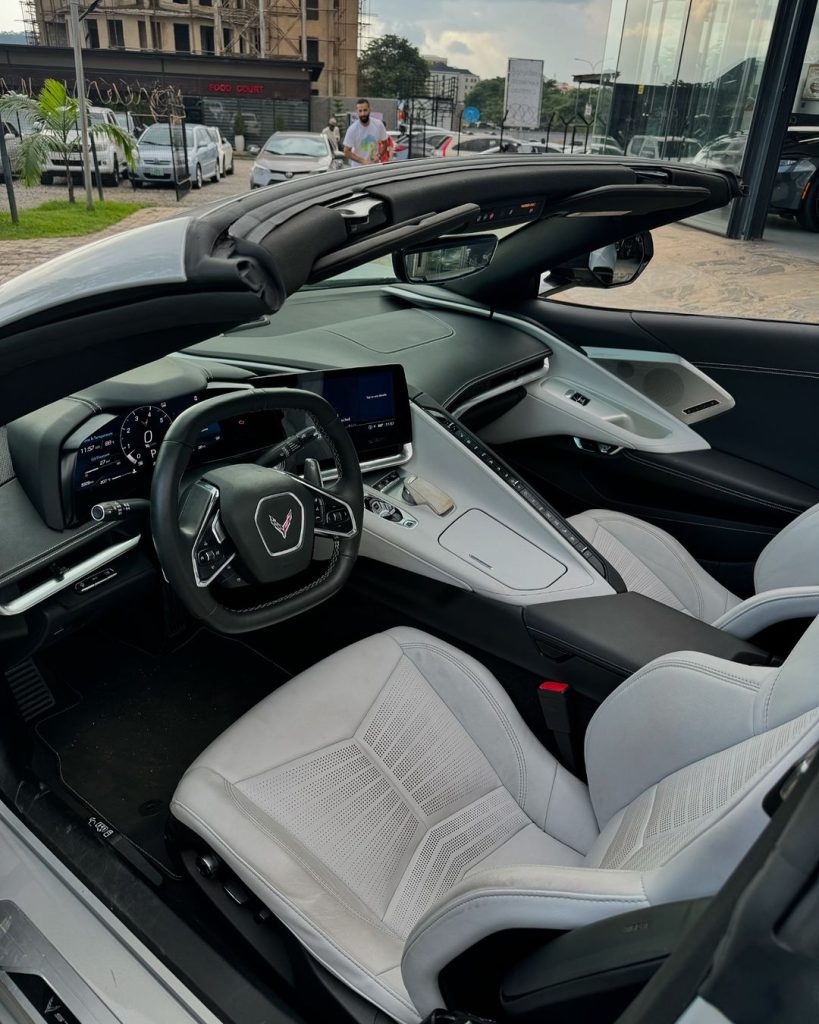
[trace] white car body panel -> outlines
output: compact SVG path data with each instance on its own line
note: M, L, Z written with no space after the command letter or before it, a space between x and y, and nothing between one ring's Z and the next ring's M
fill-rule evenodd
M185 269L185 238L190 218L174 218L167 221L143 227L96 241L53 259L11 280L0 286L0 327L39 312L63 305L73 300L134 287L160 287L164 284L178 284L187 280Z
M4 804L0 803L0 902L11 904L29 920L20 922L20 913L8 913L3 922L4 937L7 926L15 954L25 953L29 966L35 966L79 1019L140 1024L153 1020L165 1024L218 1024L217 1018L84 886L53 856ZM19 948L11 929L27 922L25 949ZM31 938L42 939L37 948Z

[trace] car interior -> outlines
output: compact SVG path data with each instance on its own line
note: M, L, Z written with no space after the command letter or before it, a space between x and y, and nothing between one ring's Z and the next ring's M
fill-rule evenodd
M806 854L799 884L781 863L815 828L819 726L819 472L814 449L819 390L813 325L599 308L564 300L573 286L611 288L651 273L651 230L731 203L742 191L732 173L624 158L480 157L432 165L416 161L264 189L83 248L0 288L0 693L0 791L24 821L224 1021L675 1021L697 997L733 1020L760 1020L772 985L787 1012L806 962L781 950L812 948L803 926L816 902L815 863ZM750 951L737 936L751 918L768 938Z

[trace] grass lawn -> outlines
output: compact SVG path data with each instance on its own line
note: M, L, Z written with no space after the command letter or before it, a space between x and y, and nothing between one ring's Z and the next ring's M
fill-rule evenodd
M92 211L87 210L84 196L77 196L77 203L71 204L66 200L49 201L31 209L19 210L20 224L12 225L10 213L0 211L0 241L5 240L76 236L97 232L118 222L143 207L142 204L112 201L96 202Z

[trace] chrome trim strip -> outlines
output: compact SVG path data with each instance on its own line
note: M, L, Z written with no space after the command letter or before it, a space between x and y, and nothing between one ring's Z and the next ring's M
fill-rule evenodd
M202 581L199 575L196 559L196 551L206 527L214 505L220 496L217 488L208 482L200 482L200 486L211 492L202 522L197 532L191 551L191 557L195 582L198 588L208 588L236 557L235 551L213 575L206 581ZM223 543L225 539L224 531L220 536L216 528L218 523L221 531L221 524L218 513L212 524L211 529L218 543Z
M140 534L111 546L68 569L62 577L51 579L0 605L0 616L11 616L22 614L97 570L136 547L142 538Z

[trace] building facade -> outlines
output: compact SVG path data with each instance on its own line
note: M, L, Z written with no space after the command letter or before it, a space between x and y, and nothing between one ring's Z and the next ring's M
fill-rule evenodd
M819 124L819 21L816 17L816 0L612 0L608 37L600 73L574 76L577 83L597 86L594 132L620 146L630 155L725 167L740 174L748 187L748 197L706 217L702 224L737 238L760 237L766 229L770 196L788 126Z
M468 93L480 82L480 78L468 69L449 66L445 58L431 55L423 55L429 66L429 73L428 86L431 94L447 94L454 93L455 103L463 104Z
M219 56L300 61L324 65L313 91L319 95L348 95L357 91L358 0L289 0L265 0L262 18L257 0L105 0L82 22L86 49L200 56ZM49 46L68 46L68 0L26 0L23 4L30 43Z
M100 48L87 51L84 57L87 96L92 104L120 110L127 109L148 119L166 117L171 110L193 120L217 127L232 138L236 114L243 115L247 143L260 145L278 129L309 130L311 93L322 66L297 61L237 57L229 61L219 57L135 52ZM0 92L15 91L35 95L46 78L57 78L73 93L75 86L73 52L69 47L24 46L0 46Z

